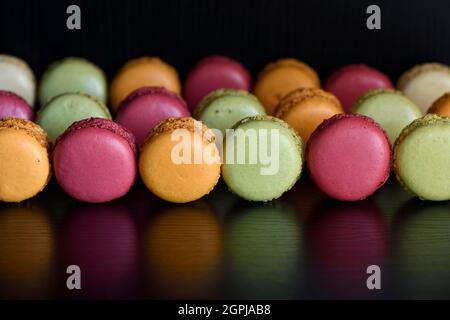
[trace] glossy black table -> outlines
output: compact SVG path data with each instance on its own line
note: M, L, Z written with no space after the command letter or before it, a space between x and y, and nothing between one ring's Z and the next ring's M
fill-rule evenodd
M352 203L338 202L325 197L305 174L301 181L279 200L269 203L252 203L244 201L230 193L222 183L206 198L190 204L170 204L155 198L140 182L122 199L106 204L82 204L67 196L53 181L44 192L35 198L20 204L0 204L0 298L93 299L172 299L176 298L203 299L237 299L241 298L266 299L377 299L450 298L450 203L422 202L401 189L394 177L386 185L368 200ZM81 269L81 290L68 290L66 286L66 267L77 264ZM381 290L367 290L367 268L372 264L381 268Z

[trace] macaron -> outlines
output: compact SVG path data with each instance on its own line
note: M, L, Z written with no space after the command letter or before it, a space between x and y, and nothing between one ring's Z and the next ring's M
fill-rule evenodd
M450 117L450 93L445 93L445 94L440 97L440 98L436 100L428 110L427 113L431 113L438 114L438 115Z
M445 93L450 91L450 67L446 65L438 63L425 63L417 65L403 73L399 79L397 84L397 88L410 98L422 109L425 114L433 102Z
M334 94L341 102L345 111L349 112L352 105L356 102L358 98L364 94L370 89L383 89L381 88L393 89L393 84L387 75L374 68L361 64L353 64L342 67L331 74L325 84L325 90Z
M126 129L110 120L99 118L90 118L73 123L57 140L53 153L54 170L57 181L67 194L81 201L96 203L107 202L119 198L128 192L136 179L136 157L137 151L134 136Z
M277 105L283 96L298 88L305 87L320 88L320 80L315 70L303 62L290 58L282 59L270 63L262 70L258 76L254 86L253 92L265 107L268 114L273 114Z
M27 63L22 59L9 55L0 54L0 90L10 91L15 93L20 96L32 107L34 107L36 87L36 80L33 72Z
M395 143L394 148L394 168L397 178L402 185L423 200L442 201L450 199L450 118L433 114L429 114L424 117L417 119L404 129Z
M68 57L51 64L44 73L40 82L39 89L39 100L41 107L56 96L66 93L73 93L78 92L87 94L99 100L105 105L107 101L107 81L104 72L96 65L85 59L77 57Z
M194 66L187 75L184 86L184 96L190 108L193 110L204 97L213 91L224 88L233 89L239 89L249 91L251 88L251 76L249 72L242 64L235 60L228 57L217 55L213 55L203 59Z
M308 142L307 151L307 162L312 178L322 191L329 196L338 200L347 201L363 200L372 194L385 183L390 173L391 149L388 138L383 129L371 118L361 115L338 114L323 122L314 132Z
M141 177L145 185L157 196L167 201L179 203L184 203L196 200L207 194L212 190L219 180L221 163L219 151L215 143L215 137L213 133L207 126L192 118L169 118L159 124L150 132L141 148L139 167Z
M390 89L371 89L356 102L352 108L353 113L361 114L369 117L376 121L386 132L392 146L400 133L405 127L418 118L422 117L422 111L414 102L399 91L395 91Z
M34 119L34 114L33 110L27 102L23 98L12 92L0 90L0 119L8 117L20 118L21 119L33 121Z
M131 93L137 89L146 86L154 86L163 87L178 94L181 94L181 85L177 71L171 66L160 59L155 57L143 57L131 60L124 65L117 73L112 81L110 89L110 100L113 111L117 111L120 103Z
M132 92L119 106L115 121L122 125L133 133L139 146L144 142L145 138L152 128L162 121L172 117L178 118L190 116L190 112L184 100L176 94L162 87L143 87Z
M282 120L269 116L253 116L241 120L233 127L234 131L227 134L225 141L222 171L222 176L230 191L247 200L254 201L270 201L278 198L285 192L292 188L301 175L303 163L303 143L300 137L296 134L295 130Z
M344 112L339 100L332 94L317 88L300 88L293 91L281 99L281 100L277 107L274 116L283 120L293 127L302 138L304 142L308 141L311 134L323 121L337 114Z
M194 111L194 117L205 123L210 128L221 130L222 134L225 134L226 129L230 129L239 121L247 117L266 114L265 108L261 104L255 96L244 90L228 89L219 89L211 93L204 98Z
M50 179L51 174L49 157L50 143L44 130L36 124L27 120L15 118L5 118L0 121L0 201L11 202L19 202L31 198L44 189Z
M36 122L45 129L52 143L55 143L57 138L72 124L77 121L93 117L111 119L110 113L106 106L100 101L88 95L80 93L64 93L53 98L38 111Z

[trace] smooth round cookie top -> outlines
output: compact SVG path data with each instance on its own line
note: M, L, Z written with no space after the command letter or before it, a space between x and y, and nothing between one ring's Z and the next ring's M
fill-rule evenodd
M11 91L23 98L32 108L35 102L36 80L33 72L26 62L16 57L8 55L0 55L0 90Z
M266 114L265 108L261 104L255 96L243 90L229 89L220 89L212 92L204 98L194 111L194 117L205 123L209 128L220 130L224 136L227 128L230 129L239 121L247 117Z
M320 80L315 70L306 64L295 59L281 59L274 62L270 63L262 70L257 79L253 91L255 95L266 108L267 114L273 114L277 105L282 98L287 94L298 88L305 87L320 88Z
M136 150L134 137L128 130L110 120L98 118L92 118L75 122L57 140L53 154L54 169L56 178L61 187L71 196L81 201L96 203L107 202L118 198L126 194L135 181L136 173Z
M387 135L379 125L371 119L362 115L353 115L339 114L325 121L318 127L309 140L307 151L307 162L313 179L322 191L331 197L339 200L348 201L362 200L374 193L377 189L383 185L389 176L390 170L390 155L391 149Z
M294 128L301 137L304 142L307 142L315 129L325 120L337 114L344 112L339 100L332 94L316 88L300 88L290 93L283 98L278 105L275 112L275 116L285 121Z
M404 187L405 187L422 199L427 200L439 201L450 200L450 118L431 114L416 120L403 130L394 147L394 169L397 177Z
M192 118L169 118L155 127L147 137L141 149L139 161L139 168L141 177L146 186L157 196L167 201L179 203L183 203L197 200L210 192L218 182L220 175L220 155L214 140L214 135L209 128Z
M26 120L14 118L6 118L0 121L0 201L11 202L19 202L32 197L43 190L50 178L49 145L48 139L43 129L32 122Z
M107 101L107 81L104 72L97 66L91 62L85 59L76 57L70 57L57 61L50 65L43 75L39 87L39 101L41 106L45 105L49 101L56 96L66 93L83 93L94 97L99 100L105 105Z
M237 61L227 57L218 55L214 55L205 58L198 62L192 70L188 73L184 86L184 95L188 104L191 109L194 109L206 95L218 89L239 89L249 91L251 88L251 76L248 70L241 64Z
M103 103L87 95L79 93L65 93L53 98L43 107L39 110L36 121L48 133L50 140L54 143L59 136L71 125L75 122L92 117L111 119L109 111Z
M33 110L29 105L23 98L12 92L0 90L0 119L8 117L18 118L26 120L33 121L34 119L34 114Z
M391 145L393 145L398 136L405 127L418 118L422 117L422 110L411 100L398 91L383 89L375 89L369 91L358 100L352 108L352 112L370 117L378 123L386 132L389 138Z
M230 190L244 199L254 201L268 201L279 198L282 194L292 188L301 175L303 162L303 144L301 139L291 127L283 121L269 116L254 116L242 120L233 127L234 131L225 138L222 172L223 178Z
M445 94L440 97L440 98L436 100L428 110L427 113L431 113L440 115L450 117L450 93L445 93Z
M330 75L325 84L325 90L334 94L341 102L345 111L349 112L353 104L364 94L371 89L381 89L383 88L392 89L393 85L388 76L376 69L362 64L352 64L340 68Z
M445 93L450 91L450 69L447 65L436 63L427 63L418 65L407 71L399 78L397 88L410 98L421 108L423 113L426 113L428 109L436 99L437 99Z
M112 81L110 89L110 100L113 111L117 111L120 103L132 92L142 87L149 86L163 87L179 95L181 92L181 85L177 71L171 66L160 59L155 57L143 57L131 60L124 65L118 72Z
M147 135L156 125L162 121L172 117L176 118L189 117L190 113L184 100L176 94L162 87L144 87L133 91L120 105L115 120L118 123L122 125L133 133L136 139L138 145L142 145Z

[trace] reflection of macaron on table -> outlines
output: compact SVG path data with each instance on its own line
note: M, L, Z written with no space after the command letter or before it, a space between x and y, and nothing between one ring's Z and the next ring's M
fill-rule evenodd
M35 101L36 81L33 72L27 63L21 59L13 56L0 54L0 90L10 91L20 96L33 108Z
M82 58L74 57L69 57L55 62L49 66L43 75L39 85L39 101L41 106L45 105L54 97L64 93L83 93L91 96L106 104L107 98L107 85L106 76L100 68L94 64Z
M18 118L33 121L34 119L34 114L33 110L27 102L23 98L12 92L0 90L0 119L8 117Z
M162 87L143 87L134 91L124 100L121 103L116 114L115 121L131 131L134 135L138 145L142 145L147 135L158 123L171 117L179 118L182 117L189 117L190 113L184 100L176 94Z
M248 70L241 64L237 61L224 56L215 55L204 58L193 67L188 74L184 84L184 95L190 108L194 109L203 98L210 93L218 89L239 89L249 91L251 88L251 76Z
M136 177L136 149L134 137L127 129L109 120L101 118L92 118L75 122L57 139L53 154L54 172L59 185L71 196L81 201L92 202L107 202L125 195L133 185Z
M44 189L50 179L51 174L49 158L50 144L47 136L44 130L36 124L30 121L16 118L5 118L0 121L0 201L11 202L20 202L34 196Z

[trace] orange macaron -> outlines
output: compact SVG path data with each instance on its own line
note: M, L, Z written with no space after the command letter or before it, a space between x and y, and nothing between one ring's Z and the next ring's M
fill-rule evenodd
M131 60L124 65L118 72L112 81L110 89L110 100L113 111L117 111L119 104L132 92L144 86L159 87L163 87L177 94L181 94L181 85L177 71L170 65L158 58L154 57L143 57Z
M141 148L141 152L139 160L139 169L141 177L146 186L157 196L170 202L183 203L197 200L210 192L219 181L221 164L219 151L215 143L215 137L212 131L206 126L192 118L170 118L160 123L150 132Z
M306 64L298 60L291 58L286 58L269 63L260 73L255 83L253 92L265 107L268 114L273 114L275 108L283 96L298 88L305 87L320 88L320 80L315 70Z
M313 132L323 121L337 114L344 112L340 102L333 94L316 88L298 88L282 98L275 111L275 116L283 120L292 126L306 143Z
M438 115L450 117L450 93L446 93L443 95L433 103L431 107L429 108L427 113L431 113L438 114Z
M31 121L15 118L5 118L0 121L0 201L11 202L19 202L32 197L44 189L50 178L51 174L49 158L49 153L50 143L47 135L41 127Z

